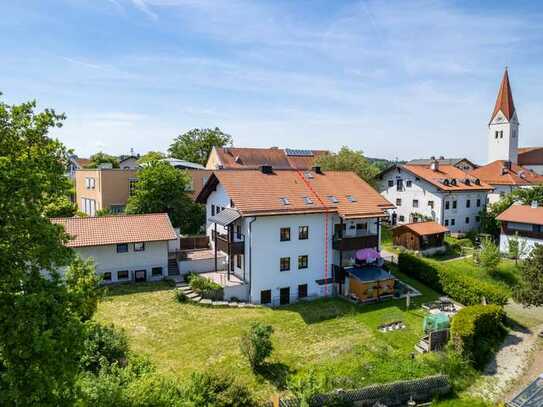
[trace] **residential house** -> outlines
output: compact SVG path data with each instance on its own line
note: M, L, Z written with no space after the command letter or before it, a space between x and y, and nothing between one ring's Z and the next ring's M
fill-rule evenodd
M247 286L246 300L256 303L277 305L286 304L303 298L346 293L349 289L345 284L347 268L355 264L355 255L359 249L380 249L380 222L392 205L353 172L322 171L318 168L302 171L261 166L260 169L244 169L215 171L197 197L196 201L206 205L207 220L206 229L216 256L220 253L226 256L228 279L235 278ZM390 273L378 274L390 280Z
M256 169L263 165L267 165L271 166L275 169L311 169L315 164L315 160L320 156L329 152L322 150L292 149L279 149L278 147L264 148L213 147L208 159L206 166L207 169L215 170L222 169L232 169L249 168Z
M406 163L409 165L423 165L430 166L436 159L439 165L449 165L454 166L459 169L465 171L475 170L478 166L466 158L446 158L443 156L438 157L440 158L432 157L429 159L415 159Z
M85 165L89 164L90 160L86 158L79 158L78 156L74 155L70 155L68 158L68 162L66 172L66 176L71 179L75 179L75 174L76 170L83 169Z
M540 175L543 175L543 147L525 147L521 148L518 148L518 164L529 170L531 170Z
M500 245L500 251L503 253L509 253L510 241L513 239L519 243L519 247L524 249L521 257L527 256L533 247L537 244L543 245L543 207L539 206L537 202L533 202L532 205L521 205L515 204L511 206L503 212L496 218L501 222Z
M419 252L424 255L431 255L436 253L445 251L444 239L445 235L449 230L445 227L433 221L426 221L396 226L392 229L393 243L396 246L401 246L407 249Z
M424 220L432 220L447 228L453 233L465 233L478 228L480 224L480 213L485 207L488 192L492 190L491 186L453 165L440 165L439 161L435 160L429 165L396 165L382 172L379 176L379 189L384 198L395 204L395 209L391 210L389 220L393 225L398 224L412 223Z
M93 258L97 274L101 275L104 283L152 281L162 279L168 275L168 255L171 247L175 247L178 238L170 222L168 215L164 213L157 214L131 215L123 215L95 217L52 218L52 222L63 226L67 234L71 237L66 246L73 248L77 255L84 259Z
M140 156L131 154L132 155L123 155L119 157L119 168L122 169L126 169L137 170L139 167L139 160Z

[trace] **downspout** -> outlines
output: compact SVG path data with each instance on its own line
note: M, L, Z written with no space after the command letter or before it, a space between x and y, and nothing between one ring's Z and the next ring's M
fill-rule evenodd
M249 222L248 232L249 236L248 255L249 259L248 263L249 267L249 301L253 302L252 301L252 255L251 251L252 245L252 224L256 219L254 216Z

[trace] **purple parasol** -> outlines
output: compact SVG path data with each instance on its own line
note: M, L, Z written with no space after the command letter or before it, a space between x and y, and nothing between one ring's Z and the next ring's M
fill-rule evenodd
M365 248L367 249L363 249L357 250L355 255L356 259L360 261L373 262L378 259L380 255L378 251L372 248Z

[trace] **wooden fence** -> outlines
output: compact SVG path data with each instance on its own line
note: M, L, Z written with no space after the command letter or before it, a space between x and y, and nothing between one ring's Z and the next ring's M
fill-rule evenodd
M183 250L201 249L205 249L209 248L209 237L206 235L199 235L197 236L192 236L184 237L180 238L180 249Z

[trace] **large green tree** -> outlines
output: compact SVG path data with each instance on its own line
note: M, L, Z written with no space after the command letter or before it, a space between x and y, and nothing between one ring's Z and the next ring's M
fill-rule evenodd
M79 370L83 324L78 305L82 292L75 287L71 292L56 270L62 266L68 266L73 259L73 252L64 246L67 237L61 226L52 224L45 214L50 203L68 194L70 184L65 176L66 150L61 143L48 137L50 129L60 126L64 116L49 110L37 113L35 101L13 106L0 102L0 335L0 406L50 405L54 406L70 404L74 394L74 382Z
M138 163L141 164L147 163L151 161L154 161L166 158L166 156L164 153L157 151L149 151L143 155L138 159Z
M526 306L539 306L543 305L543 245L535 245L528 257L520 262L519 266L520 274L520 283L513 289L513 298L518 302Z
M232 137L217 128L211 129L193 129L183 134L179 135L169 147L169 153L171 157L205 165L213 147L223 147L228 145L232 145Z
M185 171L176 169L166 162L160 161L153 161L138 172L138 181L135 194L129 198L125 211L130 214L155 213L164 212L168 214L174 227L179 227L181 232L190 234L198 232L205 219L205 214L202 206L193 202L187 191L191 181L190 175Z
M96 168L101 164L111 164L113 168L119 168L119 159L116 157L105 153L101 151L90 156L90 162L84 167L89 169Z
M368 161L364 156L362 151L358 151L352 150L346 146L344 146L336 153L328 154L319 156L316 161L316 165L320 166L324 170L347 171L353 171L361 178L370 184L375 186L375 177L379 172L379 168Z

